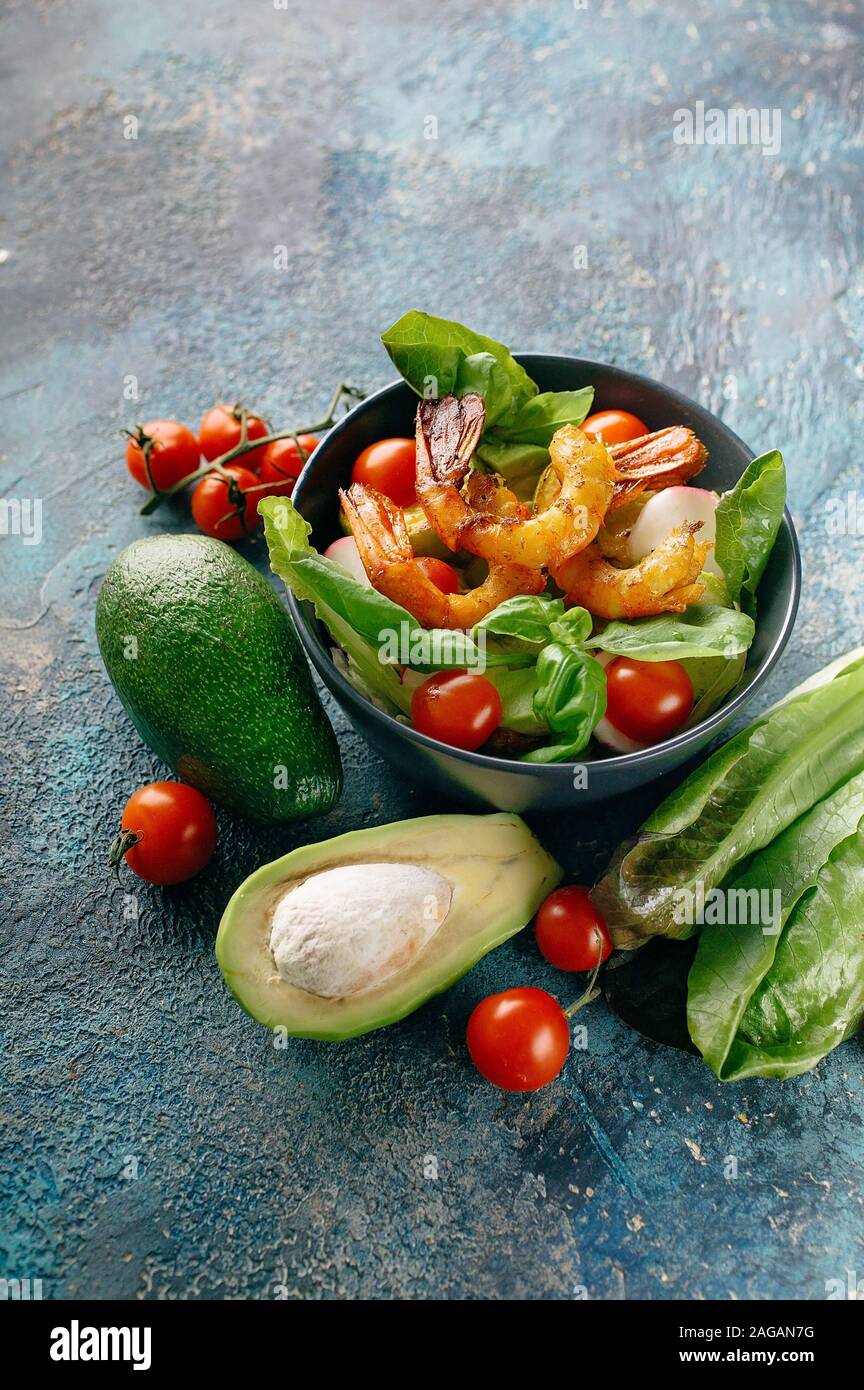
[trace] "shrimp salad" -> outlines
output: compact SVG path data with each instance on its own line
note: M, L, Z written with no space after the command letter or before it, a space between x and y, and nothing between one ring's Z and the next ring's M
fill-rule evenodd
M695 724L728 698L741 678L755 630L756 592L782 519L786 492L783 459L776 450L754 459L732 491L721 495L695 484L708 453L693 431L674 421L655 431L624 409L592 412L592 388L542 393L504 346L455 323L412 311L382 336L392 360L419 397L413 437L376 441L352 461L350 484L338 492L342 534L321 555L310 543L310 528L287 496L261 502L272 566L298 598L310 600L333 641L333 659L359 692L396 718L450 746L531 762L572 762L647 748Z

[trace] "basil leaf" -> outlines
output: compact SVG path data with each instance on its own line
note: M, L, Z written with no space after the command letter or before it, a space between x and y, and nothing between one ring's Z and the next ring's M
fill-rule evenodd
M549 641L551 622L563 618L565 613L563 601L544 595L519 595L504 601L477 623L472 631L476 633L483 630L507 636L517 637L526 642L541 645Z
M534 698L535 715L559 738L557 742L523 755L523 762L548 763L573 760L587 746L593 730L606 709L606 688L605 673L599 662L576 647L552 642L539 653L536 666L537 689Z
M556 431L567 424L580 425L589 413L595 392L591 386L577 390L540 393L526 402L501 433L505 434L508 442L548 447Z
M515 414L524 402L538 393L536 385L503 344L475 332L458 323L412 310L407 313L382 335L382 341L396 368L419 396L444 396L460 388L460 371L466 371L460 394L469 389L464 383L478 367L463 368L464 359L487 353L498 363L508 382L511 396L506 415Z
M550 634L553 640L565 643L582 646L588 644L586 640L590 636L593 626L593 618L585 608L574 606L565 611L560 617L556 615L550 623Z
M482 352L463 358L459 364L454 385L455 394L462 396L473 392L483 397L485 406L485 429L513 410L513 388L505 368L490 352Z
M616 946L629 948L654 935L684 937L693 929L675 918L676 893L702 885L707 893L749 855L764 847L792 822L854 774L864 769L864 723L860 717L864 694L864 663L855 661L826 684L792 696L721 747L646 820L636 842L622 847L594 892Z
M734 609L709 605L693 605L681 614L670 613L628 622L612 620L602 631L585 642L586 647L648 661L680 660L686 658L723 657L731 659L747 651L753 640L755 625L751 617Z
M790 1076L808 1069L859 1025L864 1010L864 935L859 927L864 900L864 838L860 834L864 815L864 776L859 774L792 824L723 885L724 917L745 915L746 921L703 924L688 983L688 1024L691 1037L720 1079L731 1080L753 1075Z
M535 384L505 346L458 323L411 310L382 335L382 341L397 370L419 396L429 397L476 392L483 397L486 409L485 429L477 452L480 463L500 474L523 501L531 497L540 474L548 463L548 447L555 432L565 424L581 424L590 409L594 394L591 386L569 391L539 393Z
M786 497L786 479L784 463L780 452L772 451L752 461L734 488L722 496L716 510L716 531L715 558L722 572L732 599L750 608L781 523Z

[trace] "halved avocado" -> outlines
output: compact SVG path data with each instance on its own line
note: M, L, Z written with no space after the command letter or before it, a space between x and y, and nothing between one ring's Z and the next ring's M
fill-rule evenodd
M403 514L409 534L414 554L418 556L431 556L453 562L453 553L429 524L423 511L418 503L403 508ZM339 520L342 531L348 535L352 534L350 524L344 511L340 506Z
M223 914L216 941L216 959L232 994L253 1018L271 1028L283 1027L290 1035L332 1041L344 1040L396 1022L456 981L493 948L523 928L563 874L517 815L499 813L488 815L434 815L348 833L320 843L304 846L257 870L235 892ZM376 985L339 997L325 997L289 983L279 972L269 945L274 915L288 892L327 870L363 864L416 866L445 878L453 891L443 921L412 961ZM333 919L338 927L340 903L333 902Z

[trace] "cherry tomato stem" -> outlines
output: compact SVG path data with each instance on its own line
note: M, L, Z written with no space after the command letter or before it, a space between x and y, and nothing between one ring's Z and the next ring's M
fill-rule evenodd
M127 438L126 463L131 476L152 494L157 494L170 487L179 487L190 470L199 466L199 447L197 439L185 425L173 420L153 420L130 431L123 431Z
M252 494L258 490L257 475L238 463L219 469L199 482L193 491L191 505L193 519L205 534L227 541L239 540L254 533L258 527L257 498Z
M128 800L121 819L121 831L111 846L109 865L117 870L122 859L138 877L153 884L170 885L187 880L202 870L212 857L217 837L217 826L211 806L204 796L194 788L180 782L156 782L140 788Z
M189 473L170 488L159 490L140 508L140 515L148 515L161 506L165 499L177 494L194 482L198 482L213 471L241 457L251 450L261 448L277 441L305 434L319 434L331 429L335 423L339 406L347 401L360 401L366 394L345 383L340 383L330 401L325 418L311 425L275 432L246 444L238 444L219 457Z

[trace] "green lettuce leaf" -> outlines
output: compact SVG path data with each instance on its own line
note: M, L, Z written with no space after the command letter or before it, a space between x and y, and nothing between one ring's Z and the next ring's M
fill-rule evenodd
M356 668L366 693L378 698L389 711L407 713L410 709L411 692L401 684L397 670L379 660L379 633L405 621L416 627L412 616L376 591L359 583L340 566L320 555L309 542L310 526L287 498L268 497L259 502L259 514L263 517L271 567L298 599L311 601L319 618Z
M647 661L681 660L687 658L724 657L730 660L747 651L753 640L755 625L751 617L734 609L702 604L692 606L680 614L670 613L628 622L610 621L601 632L585 641L587 647Z
M753 1075L789 1076L807 1070L860 1025L864 1004L864 858L864 776L857 775L798 819L726 881L722 889L725 917L745 918L734 923L705 922L688 979L687 1013L690 1036L720 1079L731 1080Z
M745 669L747 654L743 652L735 658L716 657L681 660L681 664L690 678L694 693L694 704L686 728L694 727L715 710L736 687Z
M781 524L786 497L786 477L784 463L780 452L772 451L752 461L733 489L722 496L716 510L716 534L715 557L733 599L752 609L756 591Z
M693 927L676 920L676 895L682 890L695 891L699 883L707 893L749 855L762 848L814 804L864 767L864 663L855 661L827 684L790 698L722 746L647 819L635 843L622 846L594 893L617 947L632 948L653 935L686 937Z

